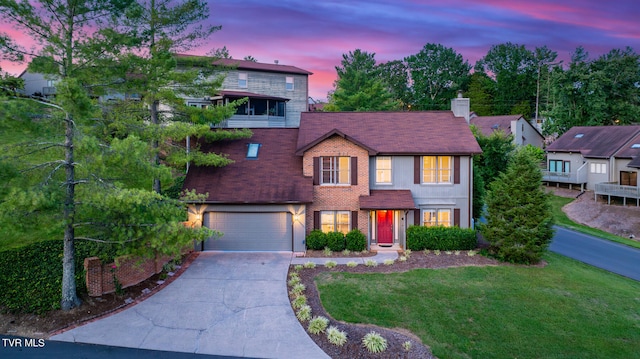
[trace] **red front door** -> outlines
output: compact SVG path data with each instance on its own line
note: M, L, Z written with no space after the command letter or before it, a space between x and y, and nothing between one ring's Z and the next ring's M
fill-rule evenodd
M393 211L387 210L377 211L377 222L378 244L393 244Z

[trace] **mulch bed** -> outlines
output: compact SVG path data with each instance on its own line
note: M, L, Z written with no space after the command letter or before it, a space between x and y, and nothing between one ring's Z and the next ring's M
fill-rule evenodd
M433 269L466 266L486 266L509 265L478 254L474 256L468 256L466 251L461 251L459 255L447 254L443 251L439 256L432 252L426 255L422 252L413 252L405 262L397 261L392 265L388 266L380 263L375 267L368 267L361 264L352 268L342 265L330 269L323 266L318 266L312 269L303 269L298 271L301 281L306 287L305 294L307 298L307 304L311 307L313 316L324 316L330 320L330 326L334 326L347 333L348 337L347 343L341 347L331 344L324 334L310 336L318 346L334 359L346 358L419 358L423 359L434 358L429 348L421 343L420 339L406 330L400 329L390 329L369 325L352 324L338 321L331 317L322 306L314 280L317 275L324 272L381 273L403 272L419 268L429 268ZM372 354L362 346L361 339L373 329L380 334L388 341L388 348L384 353ZM411 349L407 352L402 345L407 341L412 341ZM307 327L308 323L302 323L303 327ZM290 272L295 270L292 265Z

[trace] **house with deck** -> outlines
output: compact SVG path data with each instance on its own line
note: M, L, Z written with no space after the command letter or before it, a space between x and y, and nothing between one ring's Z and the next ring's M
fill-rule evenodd
M493 132L502 130L507 135L512 135L514 144L521 146L532 145L539 148L543 148L544 144L544 137L539 131L537 127L533 125L521 115L489 116L478 116L472 113L470 120L470 124L476 126L484 136L490 136Z
M200 249L235 250L288 250L297 252L305 250L304 237L314 229L346 233L356 228L366 235L370 246L405 246L407 228L411 225L436 225L468 227L472 226L472 156L481 151L464 118L455 116L451 111L424 112L302 112L299 128L256 128L252 138L212 143L201 148L229 154L234 163L222 168L191 167L183 188L209 194L204 202L189 204L189 221L195 225L202 225L223 231L222 238L205 241Z
M307 111L309 78L312 73L294 66L280 64L276 62L272 64L236 59L219 59L212 62L216 70L213 76L224 75L224 80L220 91L205 98L186 98L187 104L191 106L202 107L221 105L240 99L247 99L245 103L238 107L236 114L217 126L227 128L298 127L300 122L300 114ZM178 59L190 55L177 55Z
M635 199L638 205L640 200L640 190L637 179L640 166L640 125L630 125L626 126L581 126L573 127L546 148L547 156L547 168L543 173L543 181L548 183L565 184L570 187L579 186L582 191L586 189L593 190L596 196L601 195L610 197L621 197L626 205L626 199Z

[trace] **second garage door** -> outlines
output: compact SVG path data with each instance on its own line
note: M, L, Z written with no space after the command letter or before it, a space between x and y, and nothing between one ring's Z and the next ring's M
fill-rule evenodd
M213 212L207 212L204 217L204 226L223 232L223 237L216 239L211 239L204 242L204 250L254 251L292 251L292 220L291 213L284 212L264 213Z

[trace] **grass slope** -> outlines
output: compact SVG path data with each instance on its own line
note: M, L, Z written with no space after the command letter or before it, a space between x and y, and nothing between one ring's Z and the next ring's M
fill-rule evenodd
M405 273L379 274L326 273L316 278L322 302L330 315L339 320L355 323L370 323L390 328L406 328L415 334L441 358L640 358L640 283L612 274L554 254L549 254L545 257L549 264L545 267L473 267L433 270L427 269L416 270Z

